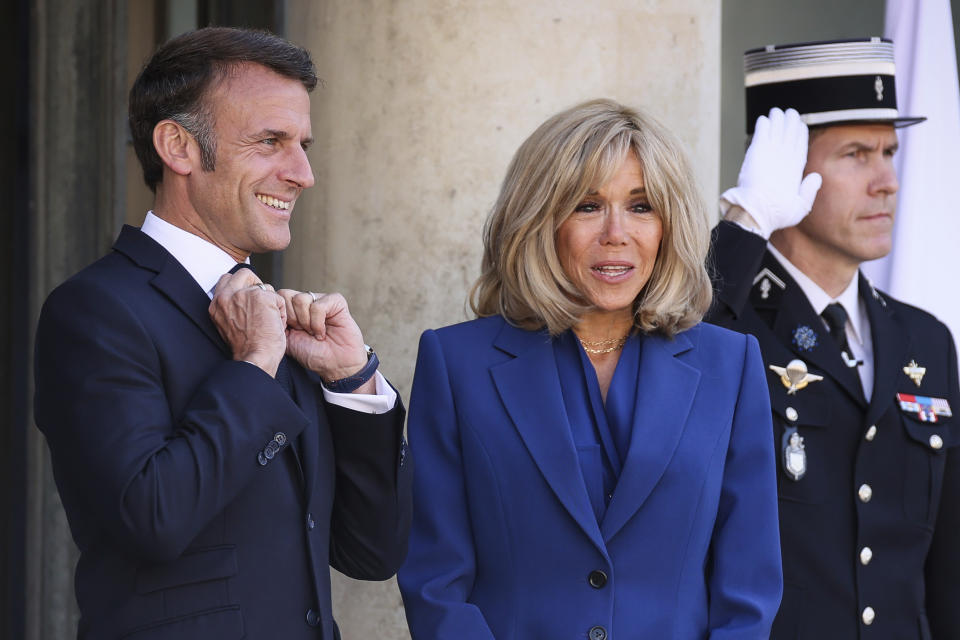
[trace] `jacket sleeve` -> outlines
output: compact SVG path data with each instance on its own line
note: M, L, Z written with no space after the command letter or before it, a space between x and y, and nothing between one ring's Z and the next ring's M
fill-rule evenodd
M746 353L724 470L717 518L713 534L708 572L710 640L757 640L768 638L782 595L782 571L779 536L774 450L772 438L771 410L759 347L754 337L746 336Z
M480 610L468 601L476 572L475 552L467 502L457 414L443 351L436 332L426 331L421 338L412 392L408 428L412 448L417 452L418 464L414 474L414 512L409 555L398 576L411 635L414 640L493 640L493 636Z
M927 615L933 639L960 638L960 579L957 574L960 569L960 471L960 445L947 449L939 509L932 541L928 554L925 571ZM946 348L948 355L948 386L951 396L949 402L954 412L960 408L960 391L958 387L958 371L955 345L948 332ZM960 429L959 417L955 414L953 428Z
M760 236L746 230L731 222L721 221L713 230L711 238L711 247L708 259L708 269L714 284L715 295L713 304L705 319L711 322L729 327L738 317L748 303L750 291L753 285L753 279L760 269L766 247L766 241Z
M279 431L291 440L308 424L305 416L273 379L254 365L228 360L192 364L211 367L179 415L174 415L163 382L163 370L185 365L166 361L142 321L106 283L74 279L57 289L44 305L38 326L35 356L35 416L50 446L55 477L78 546L103 542L102 536L143 560L162 562L177 558L204 527L249 483L260 468L256 456Z
M333 436L336 464L336 485L331 523L330 565L351 578L370 580L386 580L395 574L406 556L412 510L411 495L412 458L403 437L405 411L398 397L395 407L385 414L367 414L329 403L324 404Z

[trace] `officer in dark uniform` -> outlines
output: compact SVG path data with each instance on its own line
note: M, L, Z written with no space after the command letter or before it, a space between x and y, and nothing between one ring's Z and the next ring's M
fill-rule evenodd
M717 296L709 320L757 336L767 368L777 448L781 540L785 584L783 601L772 632L773 639L960 639L960 425L953 414L960 406L955 345L948 329L931 315L877 291L859 271L859 264L889 253L898 184L892 160L897 147L896 128L924 120L899 116L896 106L892 42L876 39L767 47L746 53L748 132L753 134L736 187L722 194L723 219L714 230L712 263L717 279Z

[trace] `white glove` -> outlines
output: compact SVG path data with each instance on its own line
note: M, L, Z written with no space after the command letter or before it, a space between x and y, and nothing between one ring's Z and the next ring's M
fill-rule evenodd
M751 143L746 152L736 187L727 190L721 195L720 208L724 215L734 204L745 210L756 223L756 231L767 240L774 230L795 225L809 212L822 182L821 174L811 173L804 178L802 174L807 160L808 130L795 109L784 111L774 107L769 114L758 118Z

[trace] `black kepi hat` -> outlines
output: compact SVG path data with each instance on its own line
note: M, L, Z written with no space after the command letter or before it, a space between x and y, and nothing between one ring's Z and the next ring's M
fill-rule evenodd
M795 108L808 126L853 122L890 123L899 128L924 121L925 117L901 116L897 110L893 43L888 39L873 37L864 39L842 40L768 46L745 51L744 58L746 101L747 133L752 135L757 117L767 114L772 107Z

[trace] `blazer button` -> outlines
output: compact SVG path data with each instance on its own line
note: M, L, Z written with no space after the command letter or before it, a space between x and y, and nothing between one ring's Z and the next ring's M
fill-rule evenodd
M267 465L269 461L266 457L263 451L262 451L258 453L258 462L261 466L265 466Z
M306 517L306 525L308 530L312 530L316 527L316 522L313 517L312 513L308 513Z
M589 584L594 588L599 589L603 587L607 582L607 575L601 570L595 570L590 573L588 579Z
M309 626L314 627L319 626L320 622L320 616L316 611L311 608L306 613L306 621Z
M589 631L588 636L590 640L607 640L607 633L604 627L598 625L593 627Z

